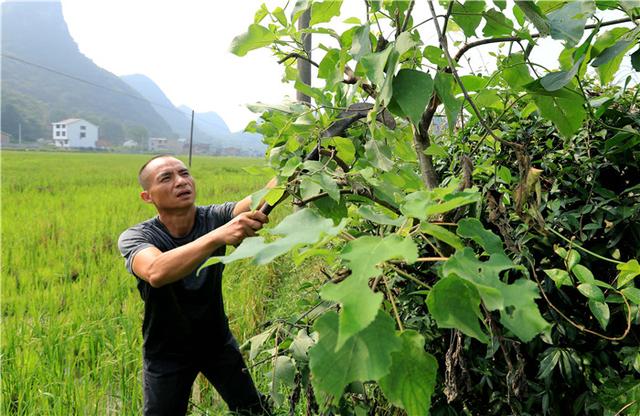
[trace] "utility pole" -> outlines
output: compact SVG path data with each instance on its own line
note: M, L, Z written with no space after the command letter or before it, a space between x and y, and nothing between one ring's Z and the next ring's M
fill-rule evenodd
M22 132L21 123L19 123L18 128L18 132L19 144L21 144L22 140L22 135L21 130Z
M190 135L189 148L189 168L191 168L192 157L193 137L194 116L195 111L192 108L191 121Z
M311 60L311 33L306 33L302 35L302 40L304 51L302 55L307 57L309 60L298 58L297 61L297 67L301 83L311 86L311 65L309 61ZM311 8L309 8L300 15L298 22L298 29L303 30L309 28L310 18L310 12ZM296 95L297 101L310 104L311 100L309 96L297 90Z

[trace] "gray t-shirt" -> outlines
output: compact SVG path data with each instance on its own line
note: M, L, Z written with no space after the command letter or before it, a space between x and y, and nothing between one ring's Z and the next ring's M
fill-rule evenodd
M173 283L157 288L152 287L148 282L136 276L138 289L145 303L143 327L144 346L143 350L146 357L156 357L197 353L201 351L214 349L224 344L230 336L227 318L224 311L221 285L223 265L219 263L203 269L197 276L195 271L186 277ZM120 235L118 246L124 258L127 270L135 276L132 269L133 259L137 253L146 248L153 246L164 252L191 242L230 221L233 217L234 201L219 205L201 206L196 207L196 218L193 228L185 237L174 238L157 216L127 229ZM224 255L226 247L222 246L214 252L212 256Z

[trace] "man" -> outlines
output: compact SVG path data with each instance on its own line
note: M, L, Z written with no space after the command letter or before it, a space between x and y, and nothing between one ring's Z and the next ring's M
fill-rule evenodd
M136 277L139 292L145 303L143 327L143 382L145 415L185 415L191 388L198 373L202 372L224 399L231 411L243 414L268 414L262 397L256 389L229 328L223 305L221 284L223 264L208 266L196 275L198 267L212 255L224 255L226 245L238 245L244 238L254 235L269 219L259 211L250 212L251 199L248 197L236 203L230 202L221 205L195 206L196 185L187 168L179 159L164 155L152 158L140 170L138 179L142 189L140 195L143 201L154 205L158 213L156 217L129 228L121 234L118 244L128 271Z

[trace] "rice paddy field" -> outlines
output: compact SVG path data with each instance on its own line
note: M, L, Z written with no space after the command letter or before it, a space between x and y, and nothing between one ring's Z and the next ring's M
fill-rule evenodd
M141 415L142 399L141 371L142 367L141 332L143 305L136 288L135 278L127 273L117 247L118 236L126 228L155 215L154 208L140 201L136 177L138 169L150 156L142 155L2 151L1 157L2 188L1 199L1 373L2 393L0 415ZM224 293L227 312L235 335L241 344L257 333L266 321L293 314L309 301L300 289L316 278L308 265L296 266L287 258L282 258L267 266L259 267L240 262L229 265L224 274ZM263 165L260 159L194 157L192 171L198 190L197 203L201 205L239 199L263 187L269 178L266 174L250 175L244 168ZM190 414L225 415L225 406L208 383L200 375L192 392ZM262 392L268 391L268 367L252 367L253 376ZM271 216L272 225L286 213L287 207L279 207Z

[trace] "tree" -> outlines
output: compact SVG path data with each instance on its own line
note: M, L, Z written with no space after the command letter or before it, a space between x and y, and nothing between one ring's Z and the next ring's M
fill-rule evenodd
M252 338L252 354L264 345L273 347L272 397L283 404L282 390L290 389L289 408L295 408L304 388L308 409L345 414L393 414L398 407L410 414L616 414L640 412L639 288L640 222L640 121L637 85L612 82L621 64L628 56L635 72L640 70L640 8L624 1L537 2L527 1L462 2L366 1L363 18L339 18L350 27L341 33L331 26L341 12L342 1L297 1L292 10L260 8L248 30L234 39L231 51L241 56L256 48L269 47L285 68L285 78L316 102L313 106L299 103L254 107L262 121L251 125L269 145L268 162L279 177L279 188L255 194L274 204L285 194L293 194L304 208L267 231L274 238L249 237L230 255L212 260L228 262L247 257L262 265L289 251L298 262L312 255L325 258L330 279L320 290L321 304L315 309ZM299 81L293 61L307 59L296 20L309 7L311 11L309 30L318 41L317 81L310 87ZM542 37L563 43L555 71L533 58ZM482 74L468 58L470 51L485 48L485 57L493 56L496 69ZM431 124L439 113L448 121L445 129L434 130ZM354 109L365 110L366 120L351 124ZM600 11L616 12L621 16L603 21ZM428 16L421 22L415 17L424 5ZM318 160L302 160L307 154L319 154ZM348 119L348 130L334 128Z

